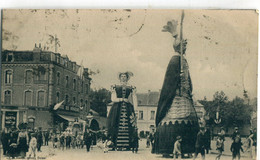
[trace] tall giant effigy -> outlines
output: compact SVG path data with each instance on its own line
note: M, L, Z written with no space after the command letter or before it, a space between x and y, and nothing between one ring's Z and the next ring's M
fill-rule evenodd
M173 20L168 22L164 27L163 31L170 32L175 40L173 46L176 55L172 56L167 68L164 81L159 99L156 117L156 126L155 141L153 151L154 153L163 154L172 154L174 146L177 136L182 136L182 141L181 148L183 154L188 153L193 153L195 149L196 136L199 129L199 126L197 117L193 103L192 94L192 85L189 70L188 64L184 56L186 49L187 41L182 39L182 21L181 24L181 31L180 36L176 33L177 24L178 22Z

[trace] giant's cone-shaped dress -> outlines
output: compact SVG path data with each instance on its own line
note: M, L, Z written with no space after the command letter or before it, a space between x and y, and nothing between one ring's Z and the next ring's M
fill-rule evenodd
M177 135L182 137L181 149L182 147L182 153L190 153L194 152L195 148L196 137L199 127L197 116L193 105L192 94L192 85L191 81L187 62L184 57L182 62L183 68L183 73L180 74L180 57L181 56L177 55L172 57L168 65L163 85L161 92L157 110L156 119L156 125L155 142L153 148L153 153L168 154L172 154L174 145ZM181 94L180 91L180 86L181 88Z

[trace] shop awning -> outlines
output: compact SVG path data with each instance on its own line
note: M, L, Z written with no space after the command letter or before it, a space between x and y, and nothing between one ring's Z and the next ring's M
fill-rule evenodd
M78 117L71 116L58 114L60 117L70 122L74 122L77 117L79 123L84 123L86 122Z

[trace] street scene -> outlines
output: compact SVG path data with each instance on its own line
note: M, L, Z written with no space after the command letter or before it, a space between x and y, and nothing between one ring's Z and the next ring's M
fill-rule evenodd
M257 160L257 96L258 14L253 10L180 10L110 9L93 10L75 9L20 9L10 10L3 10L2 23L1 74L0 154L2 159L110 159L190 159L215 160L225 159Z

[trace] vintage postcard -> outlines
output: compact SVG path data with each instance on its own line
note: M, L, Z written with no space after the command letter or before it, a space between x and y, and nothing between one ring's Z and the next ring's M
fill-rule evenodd
M0 147L1 159L46 159L51 160L94 159L159 159L198 159L215 160L237 158L247 160L256 159L257 133L257 76L258 54L258 11L254 10L171 10L119 9L6 9L2 11L1 46L1 112L0 119L1 143Z

